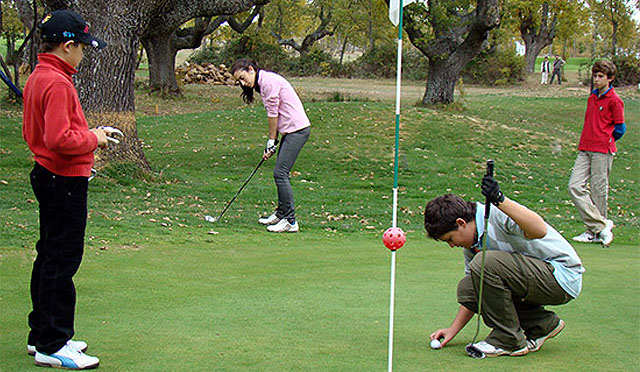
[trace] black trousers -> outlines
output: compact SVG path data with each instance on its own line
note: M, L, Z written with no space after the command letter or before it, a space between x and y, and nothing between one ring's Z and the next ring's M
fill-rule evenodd
M57 175L36 163L30 175L32 188L39 205L40 236L36 244L37 256L33 266L30 288L33 309L28 317L29 325L31 330L28 337L28 345L35 345L39 352L50 354L59 350L74 335L74 318L76 299L75 287L72 279L79 267L82 259L85 231L87 219L87 201L88 181L87 177L66 177Z

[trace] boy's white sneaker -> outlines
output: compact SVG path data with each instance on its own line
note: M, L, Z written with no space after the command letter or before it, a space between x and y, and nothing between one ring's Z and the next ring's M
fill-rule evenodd
M88 346L86 342L82 341L69 340L68 342L67 340L67 345L68 345L79 351L84 352L87 350ZM36 353L36 347L33 345L27 345L27 351L29 355L35 355Z
M273 225L279 222L280 220L276 215L275 211L274 213L267 217L263 217L259 219L258 220L259 223L265 225Z
M287 219L282 219L277 223L273 225L267 226L267 230L270 232L287 232L294 233L299 231L299 226L297 222L295 220L292 225Z
M573 237L572 240L583 243L597 243L601 242L599 237L591 231L590 230L586 230L586 231L579 235Z
M99 364L99 359L85 354L82 352L66 344L59 350L52 354L45 354L36 351L35 358L35 364L39 366L61 368L75 370L79 370L96 368Z
M507 356L521 356L526 355L529 351L528 347L526 346L518 350L512 351L508 351L501 348L496 347L483 340L477 343L473 344L475 348L483 353L488 357L495 357L504 355Z
M614 236L612 230L614 226L614 224L612 220L607 219L605 227L602 231L597 234L597 237L605 247L608 247L611 243L613 239Z

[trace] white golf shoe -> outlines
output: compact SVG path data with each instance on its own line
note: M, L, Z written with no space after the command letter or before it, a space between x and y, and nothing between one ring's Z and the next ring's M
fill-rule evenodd
M35 364L39 366L61 368L75 370L80 370L96 368L99 364L99 359L85 354L82 352L66 344L59 350L52 354L45 354L36 351L35 358Z
M259 223L265 225L272 225L276 224L281 221L280 218L277 217L275 211L274 213L267 217L263 217L259 219L258 220Z
M526 346L518 350L512 351L508 351L490 344L484 340L474 344L473 345L475 348L483 353L488 357L495 357L504 355L507 356L521 356L526 355L529 351L528 347Z
M287 219L282 219L277 223L273 225L267 226L267 230L270 232L285 232L294 233L299 231L299 227L298 223L294 221L294 223L293 224L289 223Z
M67 340L67 345L79 351L84 352L87 350L88 346L86 342L82 341L69 340L68 342ZM27 351L29 355L35 355L36 353L36 347L33 345L27 345Z
M597 243L601 242L599 238L594 233L589 230L588 230L578 235L573 237L572 240L583 243Z
M612 243L614 235L612 231L614 224L612 220L607 219L605 227L602 231L597 234L597 237L605 247L608 247Z

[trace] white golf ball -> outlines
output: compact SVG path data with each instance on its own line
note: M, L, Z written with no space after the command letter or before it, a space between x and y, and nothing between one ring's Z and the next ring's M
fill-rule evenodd
M432 341L431 339L430 345L432 349L440 349L442 347L441 342L437 339L433 339Z

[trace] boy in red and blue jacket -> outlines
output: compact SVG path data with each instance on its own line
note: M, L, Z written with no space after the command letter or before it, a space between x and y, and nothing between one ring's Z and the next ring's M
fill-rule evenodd
M584 123L579 144L579 150L569 182L568 189L573 202L578 210L587 230L580 235L573 237L574 241L601 243L605 246L609 246L613 239L613 221L607 218L607 205L609 177L614 156L617 150L615 142L624 135L626 128L624 116L624 104L611 85L616 73L616 66L610 61L598 61L593 65L592 70L594 89L588 100Z

